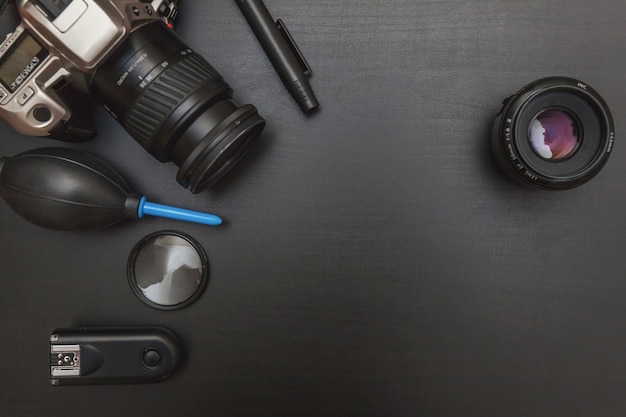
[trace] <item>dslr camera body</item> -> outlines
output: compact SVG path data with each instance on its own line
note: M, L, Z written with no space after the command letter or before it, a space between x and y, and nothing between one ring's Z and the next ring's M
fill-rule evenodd
M220 74L201 56L193 51L165 22L175 13L171 1L99 0L18 0L17 5L21 22L0 46L0 115L19 132L27 135L44 136L70 142L79 142L92 138L95 133L89 110L94 98L150 153L161 162L174 161L179 167L177 181L194 194L215 183L243 156L263 129L265 123L253 105L238 106L232 99L233 91Z

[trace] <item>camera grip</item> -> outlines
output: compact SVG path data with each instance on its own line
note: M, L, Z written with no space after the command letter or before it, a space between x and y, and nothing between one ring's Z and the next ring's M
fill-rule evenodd
M53 139L74 143L83 142L92 139L98 133L93 121L90 109L93 101L90 95L76 90L67 84L66 86L57 91L60 97L71 110L71 117L66 121L61 121L51 129L48 136Z

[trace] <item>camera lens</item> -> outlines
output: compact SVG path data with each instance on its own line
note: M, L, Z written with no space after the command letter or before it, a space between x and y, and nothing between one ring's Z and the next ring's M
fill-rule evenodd
M495 122L492 137L492 147L497 161L507 175L520 183L541 189L554 190L569 189L583 184L598 174L610 155L614 140L613 120L607 105L597 92L586 84L574 79L563 77L549 77L534 82L526 86L514 95L505 100L504 105Z
M218 72L202 57L189 48L178 35L161 22L153 22L136 29L96 71L91 81L91 93L122 125L138 143L162 163L172 161L179 166L177 181L195 194L217 182L249 149L265 126L265 120L259 116L256 108L251 105L238 106L232 99L233 91Z

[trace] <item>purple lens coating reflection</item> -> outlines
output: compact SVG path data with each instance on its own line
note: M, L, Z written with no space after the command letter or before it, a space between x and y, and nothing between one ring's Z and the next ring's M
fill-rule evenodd
M563 111L553 110L548 110L542 112L534 118L531 122L529 130L529 141L534 152L542 158L550 160L558 160L569 157L575 152L578 147L579 141L576 125L572 117Z

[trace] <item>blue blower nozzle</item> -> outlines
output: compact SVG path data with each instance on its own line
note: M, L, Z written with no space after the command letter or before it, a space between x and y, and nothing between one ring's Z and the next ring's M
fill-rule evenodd
M185 209L156 203L148 202L145 196L140 199L138 210L138 218L142 218L144 215L148 215L190 222L214 226L222 224L222 219L216 215L200 212Z
M208 225L218 225L223 222L218 216L149 202L145 198L136 195L119 173L103 161L90 154L66 148L55 148L33 149L12 157L0 158L0 195L13 210L28 221L46 228L71 231L100 229L111 226L125 219L141 219L145 215L161 217Z

